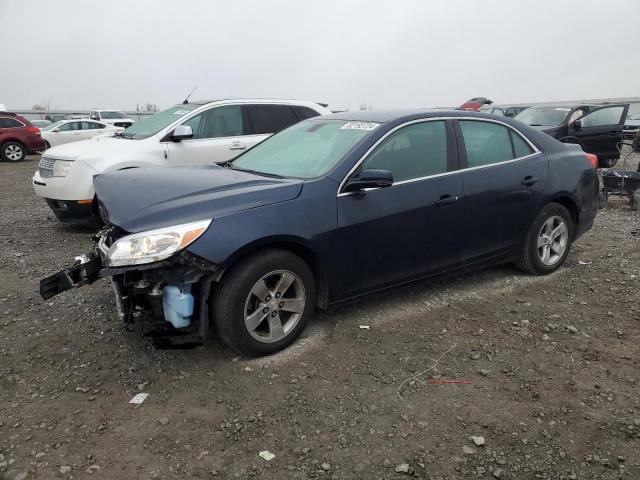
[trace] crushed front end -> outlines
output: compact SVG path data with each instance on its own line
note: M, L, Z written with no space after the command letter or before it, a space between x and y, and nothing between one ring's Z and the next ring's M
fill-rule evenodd
M208 302L212 282L219 271L218 266L183 249L160 260L143 264L113 265L113 260L109 255L117 241L131 236L117 227L111 226L98 233L95 237L95 251L78 257L71 267L40 281L40 293L45 300L64 291L90 284L101 278L110 277L116 299L116 304L119 317L127 324L151 319L169 322L173 327L203 336L208 333Z

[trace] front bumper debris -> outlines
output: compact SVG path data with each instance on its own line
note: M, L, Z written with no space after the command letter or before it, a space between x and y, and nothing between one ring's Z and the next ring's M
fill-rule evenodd
M76 257L76 261L73 266L41 280L40 283L40 295L46 300L64 291L90 284L96 281L99 277L99 273L102 267L102 261L100 257L94 253Z
M70 267L40 281L40 294L46 300L64 291L90 284L101 278L110 277L115 295L118 315L127 325L145 320L160 320L165 321L182 330L190 330L204 337L208 332L208 304L211 283L216 280L220 272L219 266L186 251L181 252L167 259L152 264L109 267L104 260L109 247L125 233L113 226L103 230L94 237L96 244L95 251L77 258L75 263Z

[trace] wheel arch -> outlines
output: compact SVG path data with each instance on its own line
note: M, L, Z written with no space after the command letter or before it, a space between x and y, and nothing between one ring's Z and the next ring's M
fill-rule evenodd
M213 279L218 282L223 280L227 271L241 260L260 251L270 249L280 249L289 251L295 254L304 260L313 272L316 285L316 306L320 308L324 308L328 305L329 293L328 277L321 256L313 246L307 240L294 236L274 236L257 240L246 245L235 251L224 264L223 267Z
M580 222L580 215L578 206L574 198L573 198L567 193L559 193L554 196L550 198L548 203L557 203L565 207L569 212L571 216L574 226L573 232L574 238L579 228Z

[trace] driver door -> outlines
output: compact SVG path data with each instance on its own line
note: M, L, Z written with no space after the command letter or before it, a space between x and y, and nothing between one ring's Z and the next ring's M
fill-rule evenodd
M608 105L590 112L569 125L569 136L573 136L577 137L582 141L586 152L596 154L600 160L611 158L619 158L619 153L617 144L623 140L622 133L624 122L629 108L629 104L621 105Z
M457 169L457 152L450 123L441 120L410 124L389 135L364 161L352 177L365 169L381 169L391 171L395 183L389 187L353 193L338 193L338 218L340 245L346 250L349 261L343 267L346 289L345 296L352 296L422 276L457 264L462 216L461 201L463 190L461 175L452 171Z
M231 160L251 146L251 137L247 134L248 130L244 106L238 105L223 105L211 108L194 116L182 123L182 125L190 126L194 134L193 138L169 143L168 148L168 158L170 165L208 165Z

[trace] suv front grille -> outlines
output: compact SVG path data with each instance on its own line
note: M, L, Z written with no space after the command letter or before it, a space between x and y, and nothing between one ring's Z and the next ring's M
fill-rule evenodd
M39 164L39 173L42 178L49 178L53 177L53 168L56 160L43 156Z

